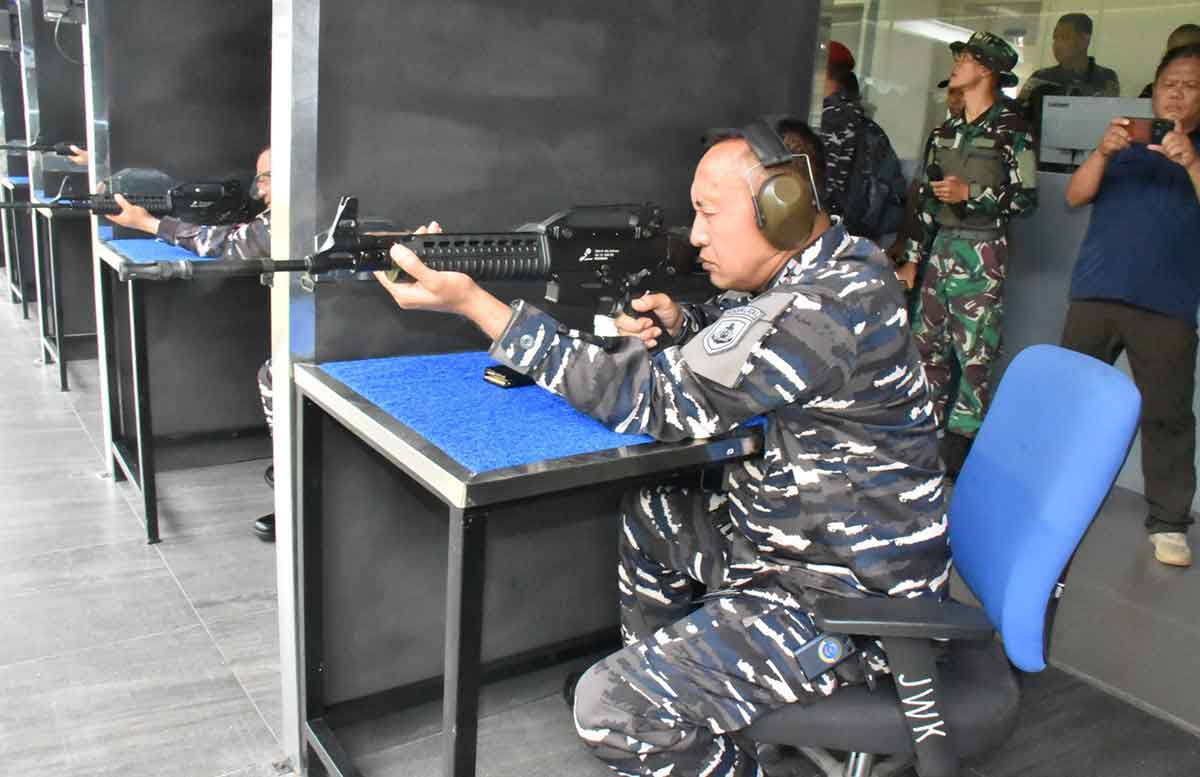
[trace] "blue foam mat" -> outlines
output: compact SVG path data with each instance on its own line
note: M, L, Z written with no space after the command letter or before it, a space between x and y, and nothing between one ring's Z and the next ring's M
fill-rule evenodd
M650 436L618 434L570 406L567 402L538 386L504 389L482 380L483 369L496 361L485 352L398 357L325 363L318 367L435 445L455 461L475 473L651 442Z
M197 262L202 261L210 261L218 257L200 257L188 250L154 239L135 239L127 239L107 240L106 243L114 250L130 262L135 263L147 263L158 261L185 259Z

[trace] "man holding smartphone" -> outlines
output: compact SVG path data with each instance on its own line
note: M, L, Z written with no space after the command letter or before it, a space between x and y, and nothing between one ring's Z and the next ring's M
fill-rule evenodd
M1097 148L1072 176L1067 192L1068 204L1075 207L1091 203L1094 208L1073 274L1062 345L1112 363L1125 351L1143 399L1141 426L1143 471L1148 512L1145 522L1158 562L1175 566L1190 566L1191 554L1186 535L1195 488L1195 421L1192 407L1197 346L1197 310L1200 303L1200 265L1195 258L1200 235L1200 43L1169 50L1157 69L1152 101L1154 116L1174 124L1159 143L1138 143L1154 139L1130 118L1114 117Z

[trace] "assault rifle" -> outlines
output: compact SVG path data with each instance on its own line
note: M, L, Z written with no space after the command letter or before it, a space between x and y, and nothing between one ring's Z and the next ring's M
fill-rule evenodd
M124 266L120 279L165 280L217 276L253 276L277 272L306 272L316 281L382 270L393 281L409 279L389 258L390 247L403 243L433 270L463 272L478 281L543 281L547 301L574 304L596 301L598 312L611 317L628 310L629 301L643 292L663 290L697 273L697 251L688 241L686 228L665 228L661 208L648 203L584 206L574 207L511 232L418 234L366 226L359 221L357 197L342 197L330 229L315 253L303 259L212 260L208 261L174 260Z
M145 208L150 214L158 217L172 215L189 222L207 225L244 222L253 216L249 211L249 199L241 182L235 179L217 182L187 183L176 185L160 193L129 192L120 194L130 203ZM96 193L77 196L60 194L46 201L0 202L0 209L18 209L85 210L102 215L118 214L122 209L112 193Z
M39 141L27 144L6 142L0 143L0 150L7 151L52 153L61 156L72 156L74 153L69 146L74 145L82 147L82 144L72 144L68 142L50 143Z

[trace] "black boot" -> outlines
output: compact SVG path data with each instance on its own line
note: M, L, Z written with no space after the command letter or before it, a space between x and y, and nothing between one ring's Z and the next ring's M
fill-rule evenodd
M255 520L253 525L254 533L262 540L266 542L275 542L275 516L273 513L262 516Z
M945 464L948 478L952 480L956 479L965 461L973 443L973 438L947 431L939 444L939 452Z

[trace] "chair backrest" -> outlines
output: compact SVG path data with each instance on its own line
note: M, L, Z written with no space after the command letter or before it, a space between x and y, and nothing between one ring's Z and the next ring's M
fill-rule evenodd
M1099 360L1055 346L1038 345L1021 352L1009 365L956 483L950 507L950 545L959 574L977 596L1002 638L1010 662L1026 671L1041 671L1046 664L1047 613L1058 581L1110 489L1124 461L1138 423L1141 397L1128 376Z

